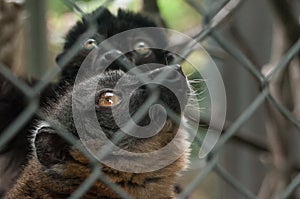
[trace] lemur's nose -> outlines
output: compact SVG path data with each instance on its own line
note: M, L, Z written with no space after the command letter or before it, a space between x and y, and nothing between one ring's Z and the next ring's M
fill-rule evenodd
M125 71L127 71L133 67L134 67L134 63L130 62L130 61L121 51L114 49L111 50L105 53L100 57L100 62L99 62L103 67L103 65L108 66L109 64L109 69L113 70L116 69L122 69Z
M123 53L121 51L114 49L112 50L111 50L105 53L105 54L101 57L107 61L113 61L117 59L123 55Z
M171 65L158 68L153 70L148 73L148 77L154 80L158 82L156 83L161 83L165 82L166 83L175 83L180 84L186 81L185 76L180 65L176 64L177 65Z
M182 70L182 69L181 65L177 64L171 66L174 67L174 71L175 70L181 74L181 75L185 76Z
M170 66L165 66L149 71L146 76L150 79L150 84L146 85L146 89L149 95L153 95L153 92L159 91L159 99L171 109L176 113L180 113L183 109L186 104L189 91L187 80L184 74L180 65L168 65Z

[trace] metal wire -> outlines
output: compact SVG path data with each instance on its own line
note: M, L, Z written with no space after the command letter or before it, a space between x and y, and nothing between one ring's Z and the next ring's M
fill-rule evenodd
M185 198L191 194L205 179L213 171L221 178L246 198L251 199L256 198L255 194L250 191L247 187L241 184L227 171L219 164L219 154L229 141L233 139L240 129L266 100L299 130L300 123L294 115L290 112L288 108L278 102L270 93L268 85L274 76L286 68L291 60L300 53L300 39L294 44L281 60L271 73L265 77L241 50L234 46L217 33L217 29L231 17L242 1L238 0L232 0L222 1L208 13L203 6L197 2L192 0L187 0L187 3L194 7L200 14L205 16L205 27L193 38L198 42L202 42L210 36L220 47L230 55L248 72L256 79L261 88L260 92L244 112L227 128L226 132L222 135L217 144L209 155L205 166L199 173L184 189L177 198ZM0 73L9 81L14 85L29 99L29 103L22 113L1 133L0 142L0 148L9 142L35 113L42 118L47 118L40 112L38 112L39 102L36 96L46 87L61 70L59 67L46 71L47 65L45 27L44 19L45 15L45 5L39 0L27 0L27 10L30 16L30 20L31 35L30 40L34 50L30 53L31 60L28 66L28 72L40 77L40 81L33 87L31 87L13 75L4 65L0 63ZM76 147L89 159L93 168L90 175L70 197L72 199L81 198L93 185L95 181L99 180L105 184L113 190L122 198L130 199L132 197L119 186L109 181L103 174L97 160L90 155L85 148L79 144L74 136L61 127L57 127L53 124L59 135ZM280 199L287 199L296 189L300 183L300 174L298 174L290 183L280 195ZM77 54L81 48L81 44L77 41L60 61L59 65L63 68L73 56ZM95 22L101 11L93 18L88 18L89 27L82 37L87 38L96 33ZM175 63L181 63L193 50L193 44L187 43L182 50L184 56L176 60ZM142 106L140 111L134 117L141 118L145 113L146 107L155 100L149 98ZM84 13L72 0L64 0L67 6L83 15ZM107 147L101 153L101 159L113 148ZM112 142L116 143L123 139L121 137L114 137ZM177 120L176 115L169 110L170 116ZM112 1L107 1L102 4L106 6L114 2ZM226 13L221 16L219 14L225 9Z

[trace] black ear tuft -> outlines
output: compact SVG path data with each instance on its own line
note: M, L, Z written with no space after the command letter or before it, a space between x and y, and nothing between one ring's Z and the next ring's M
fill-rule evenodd
M69 155L69 149L70 145L51 128L49 127L44 127L40 129L39 129L35 138L34 143L36 150L36 154L39 161L42 165L48 168L56 164L62 163L67 160L70 156Z
M155 27L157 26L155 22L147 17L143 15L138 13L134 13L126 10L119 9L118 12L117 17L118 21L122 22L120 21L126 22L125 25L128 26L130 25L132 27L126 27L128 28L123 30L127 30L131 28L148 27Z
M99 7L90 14L88 15L93 18L94 17L96 17L98 23L103 23L105 21L109 19L114 18L114 15L105 7L101 6Z

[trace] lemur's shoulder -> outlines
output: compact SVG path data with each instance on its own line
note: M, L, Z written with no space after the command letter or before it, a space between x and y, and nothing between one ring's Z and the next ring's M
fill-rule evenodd
M33 159L31 159L23 171L21 176L17 181L13 187L6 195L4 198L23 198L27 199L28 198L35 199L39 198L39 194L38 192L43 192L43 189L40 187L38 187L38 183L35 183L41 181L41 179L45 179L45 177L41 169L41 165ZM37 190L37 192L34 192L31 190ZM45 198L47 198L47 194L43 196L45 196ZM36 181L33 183L31 182Z
M88 159L84 157L81 153L76 150L70 152L75 161L69 161L55 167L48 171L43 165L41 165L37 158L33 157L29 162L15 185L7 194L3 199L14 199L18 198L33 199L52 199L67 198L78 189L78 188L91 173L91 169L88 163ZM134 198L141 198L150 199L154 198L163 199L174 199L176 194L173 185L178 173L186 162L185 157L181 157L179 160L165 168L157 171L139 174L122 172L103 165L102 166L102 171L111 183L117 184ZM96 181L86 194L81 198L85 199L104 198L116 199L121 198L107 185L100 181Z

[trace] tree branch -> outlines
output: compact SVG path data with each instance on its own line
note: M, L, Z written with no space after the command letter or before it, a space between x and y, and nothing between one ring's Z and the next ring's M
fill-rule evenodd
M24 17L25 19L24 12L24 6L13 1L7 3L8 1L1 0L0 3L0 14L1 12L0 21L1 32L0 37L0 62L9 67L12 71L18 75L24 74L24 26L25 22Z
M284 27L285 33L287 38L289 42L289 44L295 43L298 39L300 35L300 27L297 21L296 17L293 16L292 7L291 9L291 4L289 4L287 0L270 0L276 13L279 18L279 19Z

